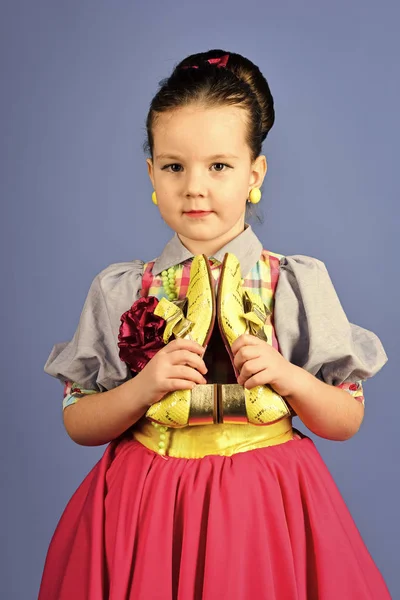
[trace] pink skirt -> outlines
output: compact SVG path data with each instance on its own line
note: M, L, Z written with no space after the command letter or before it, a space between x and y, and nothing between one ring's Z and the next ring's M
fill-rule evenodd
M209 456L200 459L164 458L134 440L125 438L112 442L71 498L59 522L48 550L38 600L318 600L390 600L390 594L379 571L374 563L334 482L312 441L304 437L278 445L236 454L231 457Z

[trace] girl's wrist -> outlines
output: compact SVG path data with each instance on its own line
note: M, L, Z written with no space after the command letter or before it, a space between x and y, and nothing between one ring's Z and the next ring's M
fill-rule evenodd
M288 400L293 397L303 393L302 390L307 388L310 384L310 380L309 378L313 376L302 368L289 362L287 363L285 375L282 382L277 382L276 386L272 383L272 387L283 397L287 398Z
M157 401L163 397L155 397L151 392L150 386L143 380L144 375L142 370L136 376L129 381L131 385L129 392L130 392L130 403L134 411L140 410L144 412Z
M289 401L309 395L313 393L317 387L324 384L313 375L301 367L291 364L291 372L290 385L288 388L288 392L286 395Z
M128 426L132 425L142 417L148 408L145 403L144 395L142 392L143 388L140 384L140 380L137 380L138 374L115 389L116 397L117 402L124 417L127 420Z
M140 372L127 382L128 387L127 389L128 403L132 411L134 412L147 410L150 404L148 397L148 393L146 389L146 386L142 385L142 379Z

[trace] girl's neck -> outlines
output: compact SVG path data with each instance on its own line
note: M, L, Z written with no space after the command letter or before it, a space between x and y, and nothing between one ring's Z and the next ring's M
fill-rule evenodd
M236 226L230 230L225 234L209 240L198 240L189 238L180 234L178 236L183 245L195 256L202 253L208 257L214 256L218 251L244 231L248 226L242 223L238 226Z

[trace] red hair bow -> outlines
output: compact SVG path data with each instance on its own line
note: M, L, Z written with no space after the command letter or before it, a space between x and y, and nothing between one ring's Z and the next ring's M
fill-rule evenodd
M217 58L213 58L207 59L208 63L216 65L218 68L222 67L226 67L229 58L229 54L226 54L222 56ZM199 67L195 65L191 65L189 66L185 66L181 67L184 69L191 68L199 68Z

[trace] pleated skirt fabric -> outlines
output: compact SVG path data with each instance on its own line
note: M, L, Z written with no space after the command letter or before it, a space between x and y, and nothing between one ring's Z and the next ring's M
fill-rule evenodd
M199 459L162 457L131 438L125 437L108 444L102 457L85 478L68 503L55 531L47 554L38 600L372 600L388 600L390 595L330 474L311 439L303 437L278 445L236 454L230 457L212 455Z

